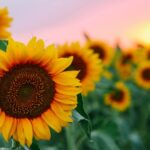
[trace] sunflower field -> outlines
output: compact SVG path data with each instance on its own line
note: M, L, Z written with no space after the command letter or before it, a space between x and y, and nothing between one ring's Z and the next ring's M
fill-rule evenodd
M142 43L131 48L125 49L117 45L113 47L106 42L97 39L93 39L85 34L85 42L76 41L71 43L58 44L50 43L46 47L44 41L35 37L29 39L27 44L15 40L8 29L13 19L9 15L8 8L0 8L0 149L21 150L150 150L150 59L150 45L145 45Z

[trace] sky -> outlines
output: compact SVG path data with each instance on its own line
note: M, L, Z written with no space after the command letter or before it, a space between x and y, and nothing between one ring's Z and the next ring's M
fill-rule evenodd
M150 0L52 0L0 0L0 7L7 6L10 12L10 14L14 19L10 30L13 36L16 40L27 41L34 36L44 39L48 43L54 42L55 43L63 43L69 41L76 41L78 40L82 42L84 41L83 33L85 32L92 38L96 39L103 40L112 44L119 40L123 46L128 46L143 36L149 43L150 35L150 10L149 8L150 4Z

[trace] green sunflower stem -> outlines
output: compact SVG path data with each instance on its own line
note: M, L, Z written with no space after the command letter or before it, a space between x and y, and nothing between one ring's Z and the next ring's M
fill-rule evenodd
M71 125L65 128L66 134L67 146L67 150L76 150L75 140L74 131L74 126L72 123Z

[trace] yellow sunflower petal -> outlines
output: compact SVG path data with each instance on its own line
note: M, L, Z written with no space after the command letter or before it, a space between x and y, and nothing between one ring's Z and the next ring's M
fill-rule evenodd
M54 98L54 100L60 103L67 104L71 104L76 105L77 104L77 100L65 99Z
M23 61L25 62L27 58L27 52L25 52L25 45L22 43L16 42L12 39L9 39L8 42L7 50L7 54L9 59L9 63L11 62L13 64L17 64L21 62L19 61Z
M30 121L28 119L24 118L25 119L21 119L21 121L20 121L22 125L24 132L25 138L27 139L28 143L28 145L31 145L32 144L33 132L32 125Z
M59 120L55 114L50 110L48 110L42 114L42 117L47 124L53 129L57 132L60 132L61 130L61 126L59 122Z
M55 96L54 100L56 100L58 102L66 104L77 104L77 97L73 95L74 96L65 95L58 93L56 93Z
M71 65L73 58L72 56L68 58L60 58L55 61L51 64L50 74L57 74L63 71L68 67Z
M44 48L44 41L42 40L38 40L36 46L36 50L43 50Z
M0 62L0 69L6 71L8 71L9 65L8 66L9 62L9 61L7 57L6 53L1 50L0 51L0 59L1 57Z
M17 130L13 135L14 140L18 141L18 139ZM16 129L17 129L17 128L16 127Z
M27 45L28 49L34 49L36 44L36 37L33 37L28 43Z
M66 76L65 76L60 73L60 74L57 75L53 77L53 80L57 83L62 85L75 86L80 86L81 84L79 79L75 78L66 78Z
M69 99L73 101L76 101L77 100L77 96L75 95L71 96L62 94L60 93L56 93L55 96L55 98L62 99Z
M38 118L34 119L33 118L32 123L33 129L39 139L43 139L48 140L50 139L50 131L48 127L42 119Z
M16 133L17 123L17 119L15 118L13 118L13 123L10 133L10 138L13 134L14 136L15 131Z
M23 147L25 144L25 137L23 128L21 123L19 119L17 125L17 136L18 140Z
M5 119L5 121L2 128L2 134L5 140L8 141L10 137L10 132L13 125L13 118L12 117L8 117L8 115Z
M9 17L8 9L6 8L0 8L0 39L5 39L9 37L10 35L10 34L7 30L8 26L9 27L12 20L13 19Z
M64 77L69 78L76 78L80 71L65 71L59 74L60 79L61 77L64 78Z
M0 129L2 127L5 121L5 114L6 113L2 112L0 114Z
M0 66L2 73L4 71L8 71L8 67L4 65L4 64L0 62Z
M62 109L66 111L70 111L76 108L77 106L77 104L70 104L66 105L68 104L62 104L61 102L60 106L61 104Z
M59 94L60 93L64 95L68 95L73 96L79 94L81 92L81 88L79 88L71 86L65 86L56 84L55 87L56 85L56 90Z
M62 127L64 127L68 126L69 123L60 119L59 121Z
M69 117L62 108L61 105L60 106L57 102L53 102L51 105L51 107L54 113L61 119L68 122L72 122L73 121L72 118Z
M47 70L49 70L49 65L50 67L49 63L50 65L54 60L55 62L58 57L57 50L54 46L55 45L51 45L46 48L45 49L43 56L43 61L41 61L41 63L43 66L47 66Z

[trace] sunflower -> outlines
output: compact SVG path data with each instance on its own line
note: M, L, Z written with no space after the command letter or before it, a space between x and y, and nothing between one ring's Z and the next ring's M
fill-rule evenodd
M150 61L150 47L148 46L142 49L140 54L138 55L139 57L139 59L141 62L146 60L149 61Z
M41 40L37 40L34 37L27 45L17 42L11 39L8 42L8 46L6 52L0 51L0 90L0 131L7 142L11 136L22 145L26 144L29 147L32 143L33 136L37 139L45 140L49 140L51 136L49 126L57 132L61 131L62 127L66 126L68 123L73 121L71 115L72 110L76 107L77 103L77 99L76 95L80 92L80 81L75 77L78 75L78 71L63 71L72 64L73 57L65 58L58 58L57 51L53 46L49 46L44 49L44 42Z
M93 50L94 52L98 54L99 58L102 60L103 64L107 66L108 65L112 62L112 59L114 55L114 51L113 50L110 46L105 43L101 41L92 40L88 40L86 44L86 47Z
M146 61L141 63L140 63L136 71L135 76L135 80L138 85L146 89L150 89L150 61Z
M99 60L98 55L93 53L93 51L88 49L82 48L81 47L79 43L73 43L69 45L67 44L65 44L61 46L59 46L59 56L62 57L68 57L73 56L74 58L71 67L67 69L69 70L73 70L72 69L78 70L80 71L77 77L81 81L82 85L82 91L83 95L85 95L90 91L94 90L95 86L95 82L99 80L102 67L100 59Z
M105 95L105 101L106 105L110 105L114 108L120 111L124 111L125 110L129 107L130 103L130 94L128 88L124 85L125 84L121 82L118 82L115 84L115 88L109 93Z
M131 63L135 63L136 61L136 55L135 54L136 50L132 49L127 49L129 50L125 50L123 51L120 59L121 63L123 66Z
M150 62L150 47L148 48L147 48L145 52L145 56L146 60L149 60Z
M12 20L13 19L9 17L8 14L8 9L6 8L0 8L0 39L4 39L10 36L10 33L7 31L6 30L7 27L9 27Z
M137 63L137 59L136 55L135 50L131 49L126 50L122 51L117 61L116 62L116 68L121 78L125 80L130 78L131 77L133 72L132 71L133 67L134 66L132 65Z

